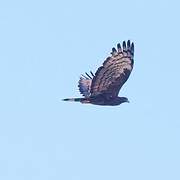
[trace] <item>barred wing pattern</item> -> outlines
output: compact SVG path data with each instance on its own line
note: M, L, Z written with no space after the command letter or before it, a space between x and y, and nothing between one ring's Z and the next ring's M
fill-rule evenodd
M127 80L133 68L134 60L133 61L134 53L134 44L129 41L128 39L127 44L123 40L122 49L120 44L117 44L117 50L114 48L112 48L111 56L106 59L101 67L99 67L92 80L90 91L91 96L96 96L100 94L105 94L108 96L114 97L118 96L119 91L123 85Z

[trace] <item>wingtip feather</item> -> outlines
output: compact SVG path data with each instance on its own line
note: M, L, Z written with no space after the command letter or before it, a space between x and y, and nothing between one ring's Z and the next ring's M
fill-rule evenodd
M127 49L130 49L131 44L129 39L127 42Z
M126 43L127 42L123 41L123 50L126 50Z
M132 41L131 48L131 53L134 54L134 43Z
M117 46L118 52L121 52L122 51L120 43L118 43Z
M117 51L115 47L113 47L112 50L111 54L114 55Z

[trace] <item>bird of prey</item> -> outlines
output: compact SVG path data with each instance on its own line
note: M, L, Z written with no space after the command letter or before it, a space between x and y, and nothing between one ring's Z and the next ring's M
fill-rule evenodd
M134 60L134 43L131 43L129 39L126 44L124 40L121 47L120 43L117 44L117 48L112 47L112 51L110 56L106 58L102 66L99 67L95 74L93 74L91 70L90 74L86 73L80 77L79 83L78 85L80 93L85 97L82 98L67 98L62 100L67 101L72 101L90 104L107 106L111 106L120 105L121 103L128 102L128 98L124 97L118 97L118 94L120 90L123 85L127 80L133 68Z

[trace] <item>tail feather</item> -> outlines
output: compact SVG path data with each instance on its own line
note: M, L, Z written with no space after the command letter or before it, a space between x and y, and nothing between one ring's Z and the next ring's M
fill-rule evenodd
M65 98L67 99L61 99L64 101L79 102L80 102L86 98Z

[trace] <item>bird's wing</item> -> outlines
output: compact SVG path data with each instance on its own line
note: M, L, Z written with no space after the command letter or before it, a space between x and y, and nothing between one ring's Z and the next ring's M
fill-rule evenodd
M117 50L114 48L112 48L111 56L106 59L101 67L99 67L93 78L91 86L91 91L90 89L91 96L95 96L101 94L106 94L110 96L114 97L118 96L119 91L123 85L127 80L133 68L134 60L133 61L134 53L134 43L131 43L128 39L127 43L123 40L122 49L120 44L117 44Z
M87 72L86 75L82 75L80 78L79 83L78 81L79 84L78 85L80 93L87 98L90 96L90 92L92 80L94 76L94 75L90 70L90 72L92 76L92 78Z

